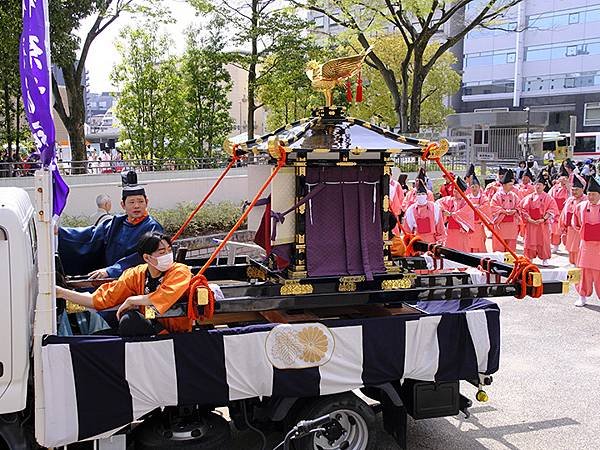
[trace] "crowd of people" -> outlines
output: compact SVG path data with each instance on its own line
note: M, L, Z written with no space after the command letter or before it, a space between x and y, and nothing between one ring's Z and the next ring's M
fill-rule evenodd
M581 282L576 286L579 296L575 306L584 306L595 289L598 296L600 285L600 259L592 256L600 251L600 185L591 168L591 161L577 164L568 158L556 167L553 160L541 167L532 158L521 162L516 170L499 167L495 181L482 185L472 164L462 178L450 172L440 189L437 201L424 168L420 169L410 190L394 179L390 185L390 208L399 222L393 233L397 235L402 231L420 236L424 241L441 244L470 253L484 253L490 250L487 244L490 237L492 251L506 251L505 246L516 252L518 239L522 238L524 255L531 260L538 258L542 266L549 266L551 256L564 246L569 256L569 262L582 270ZM475 209L490 222L499 239L486 229ZM475 208L471 208L458 190L463 192Z

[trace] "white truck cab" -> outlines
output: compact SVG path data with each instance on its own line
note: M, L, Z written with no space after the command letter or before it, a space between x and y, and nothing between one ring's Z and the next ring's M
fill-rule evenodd
M2 311L0 318L0 414L10 413L23 410L26 405L27 387L34 307L37 294L37 260L34 209L26 192L17 188L0 188L0 307Z
M0 421L0 448L3 443L12 449L24 448L23 430L16 429L14 423L18 415L24 415L28 401L28 394L33 394L30 390L29 378L32 344L34 307L38 291L37 274L37 253L36 226L34 222L34 209L27 193L20 188L0 188L0 307L1 311L0 316L0 415L11 420ZM21 421L16 420L16 425L22 425Z

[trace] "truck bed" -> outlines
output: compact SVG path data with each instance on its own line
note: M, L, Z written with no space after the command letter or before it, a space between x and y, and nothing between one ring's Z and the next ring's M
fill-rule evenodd
M58 446L93 437L109 435L156 408L163 406L200 404L223 406L234 400L258 397L305 397L332 394L406 378L428 381L474 380L479 373L492 374L498 370L500 342L499 307L486 299L420 302L416 313L354 319L334 319L288 324L269 323L195 331L191 333L135 339L101 336L46 336L43 345L43 376L46 411L46 443Z

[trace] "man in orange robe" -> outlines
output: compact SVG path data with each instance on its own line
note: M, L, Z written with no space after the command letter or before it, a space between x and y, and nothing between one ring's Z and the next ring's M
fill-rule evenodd
M443 243L445 236L444 222L441 209L437 204L428 199L428 193L422 180L417 180L416 200L414 204L410 205L406 211L403 224L405 230L409 232L420 236L424 241L432 243Z
M542 261L542 265L547 266L551 256L551 223L558 217L559 213L556 203L552 197L544 191L545 185L545 180L541 171L535 183L535 192L526 196L519 204L520 213L525 225L524 255L531 260L538 256Z
M559 228L561 232L562 240L569 254L569 262L574 265L576 264L579 250L580 233L573 227L573 216L577 206L580 202L587 200L587 196L584 194L585 180L577 174L573 177L572 194L566 201L559 218Z
M573 217L573 225L575 230L579 231L581 237L577 265L581 270L581 281L577 284L576 288L579 294L579 298L575 303L576 306L584 306L595 289L597 297L600 291L600 186L594 177L591 177L588 182L588 199L579 203L576 208Z
M459 191L465 192L467 188L466 183L459 176L457 183L459 187L454 189L452 196L443 197L437 202L441 209L447 224L445 245L451 248L467 252L470 252L470 237L473 233L474 227L474 218L472 209L462 197Z
M477 208L479 213L483 214L487 218L489 218L490 209L489 206L489 200L484 194L477 176L473 173L470 178L471 182L470 188L467 196L473 205ZM469 240L470 252L477 253L483 253L487 252L486 241L487 238L483 224L477 215L473 211L474 221L474 225L473 232L469 236Z
M562 211L566 201L571 194L571 190L568 184L568 174L562 166L561 171L557 180L548 193L555 201L558 207L559 215ZM552 229L551 242L555 253L558 251L561 240L561 230L558 221L554 221L552 225Z
M120 336L132 336L162 334L166 332L178 332L191 331L192 320L184 317L149 320L137 309L153 308L158 314L163 314L187 292L191 278L191 271L187 265L173 262L173 255L169 238L159 232L148 232L141 237L137 249L145 263L128 269L116 280L102 285L93 293L79 292L57 287L56 292L57 297L65 299L85 307L103 310L118 306L119 332Z
M495 226L495 230L504 240L512 251L516 251L516 246L519 222L518 208L519 200L518 195L513 191L514 183L514 174L509 168L504 174L502 181L502 189L494 194L490 202L490 213L492 222ZM493 251L506 251L505 246L493 236Z

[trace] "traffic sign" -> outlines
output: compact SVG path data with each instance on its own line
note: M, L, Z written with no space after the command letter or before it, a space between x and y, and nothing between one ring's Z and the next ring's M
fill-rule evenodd
M494 161L496 158L496 156L494 152L477 152L477 160L484 161Z

